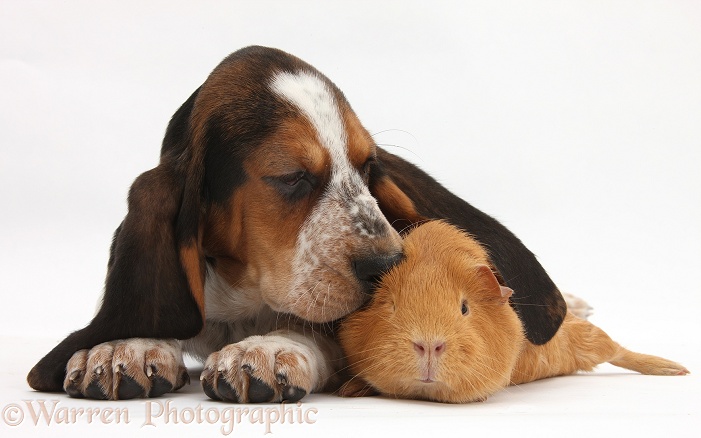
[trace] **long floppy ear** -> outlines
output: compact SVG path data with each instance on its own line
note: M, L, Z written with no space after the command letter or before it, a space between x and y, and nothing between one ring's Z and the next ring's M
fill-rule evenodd
M523 323L528 339L535 344L544 344L556 333L566 314L566 304L560 292L536 258L514 234L496 220L454 195L427 174L414 165L378 147L378 159L371 170L370 188L381 209L398 231L423 220L442 219L470 233L486 248L492 261L508 287L514 290L519 298L511 303Z
M165 136L159 165L139 176L130 188L127 215L115 233L110 253L103 301L97 314L88 326L71 334L36 364L27 377L30 387L42 391L58 391L62 388L67 362L76 351L91 348L100 343L118 339L137 337L186 339L198 334L204 323L204 258L201 246L200 218L201 212L202 172L201 155L190 145L189 118L198 90L180 108L171 119Z

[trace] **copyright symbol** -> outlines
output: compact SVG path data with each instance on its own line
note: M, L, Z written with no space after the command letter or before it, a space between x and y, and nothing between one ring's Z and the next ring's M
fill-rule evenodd
M18 404L13 403L5 406L2 411L2 418L5 423L9 426L17 426L23 422L24 416L24 412Z

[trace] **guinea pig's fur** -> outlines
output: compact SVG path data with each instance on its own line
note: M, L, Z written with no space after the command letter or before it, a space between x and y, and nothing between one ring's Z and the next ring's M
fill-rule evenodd
M661 358L630 352L611 340L602 330L570 313L553 339L545 345L536 346L526 341L520 320L508 302L513 290L499 283L485 250L467 234L444 222L433 221L414 228L404 240L405 259L384 275L370 303L344 320L338 334L353 376L338 392L345 396L367 395L376 391L388 396L456 403L485 400L488 396L511 384L519 384L547 377L591 370L596 365L607 362L645 374L680 375L689 373L682 365Z

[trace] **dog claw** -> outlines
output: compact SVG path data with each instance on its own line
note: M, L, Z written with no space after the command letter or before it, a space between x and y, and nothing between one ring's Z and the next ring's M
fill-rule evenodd
M82 381L82 377L83 373L82 370L74 370L69 376L69 380L74 383L75 382L77 382L80 378Z
M176 383L173 387L172 390L174 391L178 390L184 386L190 384L190 377L189 373L186 368L181 370L180 376L177 380L176 378Z
M282 395L282 401L295 402L303 398L307 393L305 389L295 386L289 385L287 378L284 374L277 374L276 377L277 383L282 386L281 397Z
M304 389L299 387L293 386L284 386L282 393L282 401L292 402L296 402L303 398L307 393Z
M71 398L85 398L79 388L79 382L82 381L82 371L78 370L71 373L69 377L69 381L67 385L65 385L64 390Z

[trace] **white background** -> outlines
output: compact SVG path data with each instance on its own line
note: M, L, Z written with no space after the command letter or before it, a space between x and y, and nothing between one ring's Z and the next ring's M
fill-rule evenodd
M170 116L227 53L253 43L281 48L315 65L340 87L378 143L416 163L473 205L497 217L528 245L561 288L585 298L596 309L592 320L627 347L680 360L693 374L680 378L641 377L603 365L596 374L560 378L509 389L480 405L453 406L379 399L341 400L327 396L309 396L305 405L318 409L317 423L272 430L279 435L288 432L341 435L383 431L464 434L581 435L647 432L692 437L701 427L701 351L699 339L701 292L701 4L696 1L481 1L429 2L399 1L243 1L235 2L77 1L45 2L1 0L0 7L0 329L0 405L49 397L78 408L108 405L31 392L23 379L30 367L58 341L90 320L101 292L112 232L126 212L126 191L135 177L157 164L161 138ZM0 432L55 434L148 432L177 433L193 430L194 425L147 427L92 424L34 427L28 421L13 429L0 420ZM212 406L195 385L173 398L183 407ZM144 401L114 404L131 408L133 416L143 415ZM252 426L244 430L259 436L264 430ZM202 425L216 435L217 426Z

